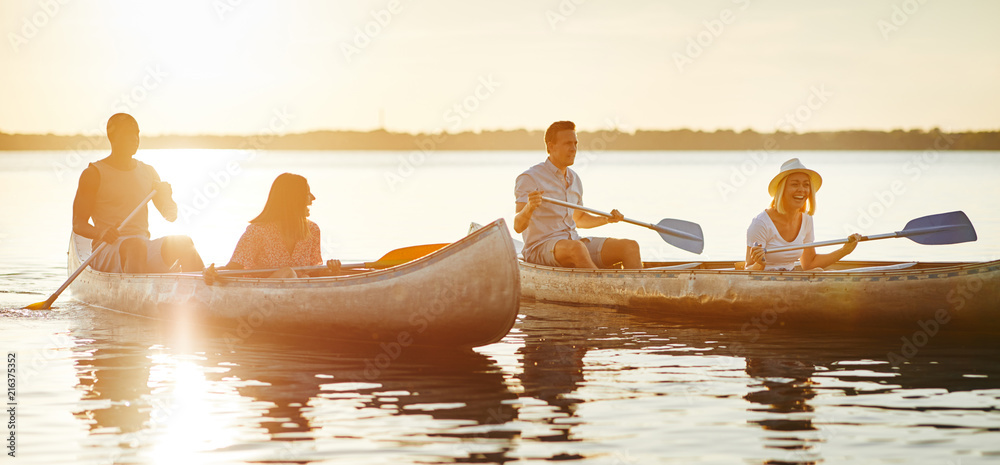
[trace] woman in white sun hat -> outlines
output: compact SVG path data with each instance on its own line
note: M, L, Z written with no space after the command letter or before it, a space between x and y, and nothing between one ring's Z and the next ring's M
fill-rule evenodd
M822 185L822 178L818 173L805 167L796 157L783 163L779 172L768 185L768 191L772 198L771 206L753 219L747 231L747 246L745 270L776 270L780 271L807 270L826 267L838 261L853 251L861 237L860 233L851 235L848 242L836 251L826 254L817 254L813 248L781 252L763 253L764 249L815 242L812 216L816 207L816 193ZM801 265L796 267L796 260Z

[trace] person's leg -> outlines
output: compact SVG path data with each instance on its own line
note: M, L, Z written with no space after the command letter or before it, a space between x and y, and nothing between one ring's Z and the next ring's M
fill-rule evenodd
M563 267L596 269L598 268L591 258L589 252L585 243L579 240L569 240L568 239L558 241L553 248L553 254L556 261Z
M639 246L636 241L628 239L620 239L608 238L604 240L603 247L600 252L601 260L607 266L611 266L621 262L624 269L641 269L642 265Z
M299 277L295 270L290 267L284 267L272 273L269 277L272 278L282 278L286 279Z
M168 236L163 238L160 250L163 262L168 266L176 261L180 263L182 270L187 272L200 271L204 270L204 264L194 245L193 240L187 236L178 235L174 236Z
M147 263L147 247L145 242L142 238L133 237L123 240L119 248L120 268L123 273L143 273L147 272L146 261Z

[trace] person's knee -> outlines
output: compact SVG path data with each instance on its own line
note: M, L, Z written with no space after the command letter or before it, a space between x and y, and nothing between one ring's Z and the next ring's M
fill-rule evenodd
M574 266L581 266L587 263L589 256L589 252L585 244L579 241L573 241L567 250L568 259L573 262Z
M166 244L173 248L180 250L187 250L194 249L194 242L189 236L179 235L169 236L165 239Z
M139 273L144 271L147 256L146 245L142 240L133 238L124 240L120 245L119 250L122 271L128 273Z
M634 257L638 257L640 253L640 248L638 242L630 239L622 240L622 248L624 256Z
M139 239L133 239L125 239L120 245L119 251L120 255L132 257L140 254L144 256L146 252L145 244Z

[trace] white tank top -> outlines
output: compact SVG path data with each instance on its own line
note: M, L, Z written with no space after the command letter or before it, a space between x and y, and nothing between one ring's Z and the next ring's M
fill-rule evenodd
M91 164L100 174L100 178L95 207L92 217L96 228L100 230L118 225L122 221L137 207L153 189L153 185L158 177L154 169L140 161L136 161L136 166L130 170L121 170L114 167L102 160ZM148 227L148 208L146 204L128 224L122 226L120 233L123 236L141 235L150 238Z

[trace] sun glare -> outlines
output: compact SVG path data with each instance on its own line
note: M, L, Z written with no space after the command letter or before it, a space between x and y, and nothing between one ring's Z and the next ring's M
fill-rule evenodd
M236 444L236 430L228 426L216 412L221 408L225 411L237 410L236 406L227 406L233 401L224 399L228 394L216 392L219 388L205 378L204 369L193 361L182 359L172 355L162 354L153 356L154 363L151 369L149 382L153 392L153 405L150 428L156 436L151 449L152 463L168 465L184 464L192 465L216 461L202 453Z
M140 150L136 158L154 167L160 176L161 180L170 184L174 199L178 206L178 219L170 223L152 209L150 215L150 229L156 237L175 234L191 236L206 263L221 262L227 259L251 217L259 211L267 192L261 192L257 189L246 195L244 186L257 180L246 174L242 165L249 156L246 151L230 150L197 150L193 149L173 150Z

